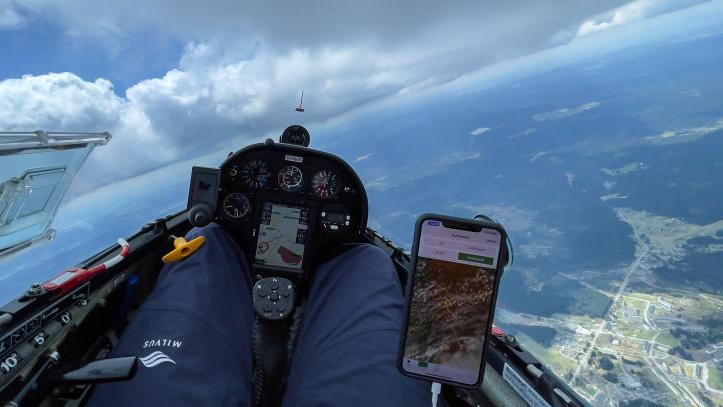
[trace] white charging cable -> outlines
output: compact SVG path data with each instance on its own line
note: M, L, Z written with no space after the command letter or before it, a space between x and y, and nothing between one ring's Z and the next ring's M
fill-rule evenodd
M438 397L441 391L441 384L436 382L433 382L431 386L432 398L432 407L436 407L437 405Z

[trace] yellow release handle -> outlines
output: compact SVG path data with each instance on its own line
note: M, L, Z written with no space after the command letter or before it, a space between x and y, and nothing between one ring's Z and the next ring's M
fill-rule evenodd
M170 252L164 256L162 258L163 263L172 263L184 259L192 254L205 243L205 239L202 235L187 242L183 237L179 237L175 238L173 243L175 248Z

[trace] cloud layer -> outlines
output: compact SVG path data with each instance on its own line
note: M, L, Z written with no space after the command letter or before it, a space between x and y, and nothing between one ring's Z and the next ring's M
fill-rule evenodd
M581 2L575 0L530 2L463 1L404 4L377 0L370 2L347 1L335 2L333 8L323 1L293 2L283 7L267 2L212 1L200 8L191 0L163 0L145 3L142 10L128 2L101 3L85 0L71 0L61 3L43 0L0 0L0 30L51 21L63 27L68 36L83 37L110 44L122 42L136 32L152 32L187 44L176 67L157 77L143 80L127 89L115 89L107 79L82 78L72 73L53 73L0 81L0 126L3 130L110 131L116 136L111 143L93 154L88 164L99 181L107 182L127 178L170 162L221 149L234 149L253 140L259 140L300 119L312 126L324 123L373 104L434 87L505 58L530 53L547 46L560 29L574 29L582 21L623 4L621 0ZM292 110L301 90L305 88L305 113L301 116ZM551 112L546 115L561 116L578 113L577 107L567 112Z
M506 40L505 47L511 47L517 42L539 42L541 35L553 33L561 27L579 23L584 18L610 10L627 2L623 0L602 0L594 2L581 2L574 0L544 0L532 2L517 0L502 2L491 0L453 0L447 1L423 0L412 3L381 0L356 1L342 0L331 2L320 0L309 0L301 2L271 2L260 0L208 0L201 8L196 0L157 0L146 2L139 8L138 3L119 1L100 2L89 0L68 0L61 2L50 0L15 0L16 9L22 7L28 14L51 17L76 35L122 37L132 31L158 32L184 41L195 41L199 39L222 39L226 43L242 43L252 39L262 41L266 45L276 50L328 46L344 46L365 42L391 49L415 43L420 48L431 43L444 44L451 50L464 41L484 44L490 38Z

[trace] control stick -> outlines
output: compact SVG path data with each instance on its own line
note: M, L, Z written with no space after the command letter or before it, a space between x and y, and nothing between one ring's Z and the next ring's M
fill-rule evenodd
M220 179L220 169L216 168L196 167L192 168L191 180L189 190L189 197L187 205L189 222L194 226L201 227L205 226L210 223L213 219L217 203Z

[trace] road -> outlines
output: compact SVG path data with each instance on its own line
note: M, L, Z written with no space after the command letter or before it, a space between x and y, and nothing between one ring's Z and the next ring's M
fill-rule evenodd
M629 267L621 284L618 290L613 298L612 303L602 321L596 330L589 347L580 361L573 374L571 382L574 383L583 366L588 366L589 360L595 347L598 338L602 332L606 324L611 318L612 313L623 294L627 286L631 276L636 272L644 258L650 253L650 248L639 236L637 231L634 227L634 236L636 243L644 246L643 252L637 256L633 263Z
M612 354L624 355L626 347L621 348L598 346L600 335L607 334L635 341L644 347L641 354L630 348L632 359L642 358L655 377L667 388L667 392L651 389L652 393L643 397L653 401L657 395L669 394L685 405L700 407L706 407L698 393L720 396L723 392L712 388L708 384L708 367L706 363L691 363L675 356L667 354L668 346L657 342L658 338L667 332L667 322L660 321L674 319L669 316L670 306L659 298L639 298L640 302L635 306L642 308L639 321L643 328L654 334L649 340L633 336L627 336L615 329L605 329L615 326L623 297L630 294L627 289L631 280L642 279L652 287L656 287L654 283L646 278L648 256L652 256L653 245L646 242L633 226L633 235L636 246L636 256L629 266L622 271L622 282L614 294L602 292L586 282L579 276L563 274L563 276L575 280L600 293L612 298L612 303L598 325L593 327L592 338L586 335L577 335L577 339L568 340L567 344L561 344L560 354L577 362L569 383L574 383L583 371L588 371L593 352L597 350ZM524 314L517 314L513 318L518 324L546 326L559 330L575 331L577 324L560 319L548 318ZM585 377L596 393L608 391L612 392L619 391L621 397L609 399L623 400L627 397L640 398L642 394L638 390L615 386L596 377ZM668 292L672 291L688 297L703 297L720 306L723 302L707 295L678 289L661 288ZM584 395L580 393L589 401L595 400L595 396ZM692 365L694 370L692 375L685 370ZM659 310L665 311L661 316Z
M690 405L700 407L705 407L704 403L684 385L679 383L676 377L668 372L665 366L661 366L654 354L657 344L656 340L661 333L651 321L649 316L652 305L646 299L644 308L642 321L647 328L657 332L648 342L646 359L653 372L672 392L685 400Z
M676 395L683 398L690 405L698 407L706 407L704 403L697 398L691 391L684 386L677 384L674 376L668 374L664 366L661 366L657 359L653 355L656 343L655 340L659 334L658 332L648 343L649 343L647 354L645 358L654 374Z
M651 250L650 246L640 238L638 231L634 228L634 239L636 243L642 247L642 251L635 259L628 268L626 272L623 280L614 297L608 311L597 328L588 348L579 362L572 376L571 382L574 383L583 367L587 367L591 356L596 347L597 340L603 332L607 322L612 321L612 315L614 310L625 292L631 277L637 272L641 264ZM689 389L684 386L677 384L675 378L668 374L665 368L660 366L653 354L657 342L655 342L660 333L659 331L651 340L647 341L648 345L648 350L645 358L654 374L669 388L672 393L685 400L690 405L698 407L706 407ZM657 331L656 327L649 319L650 302L646 300L642 318L644 324L651 330Z

